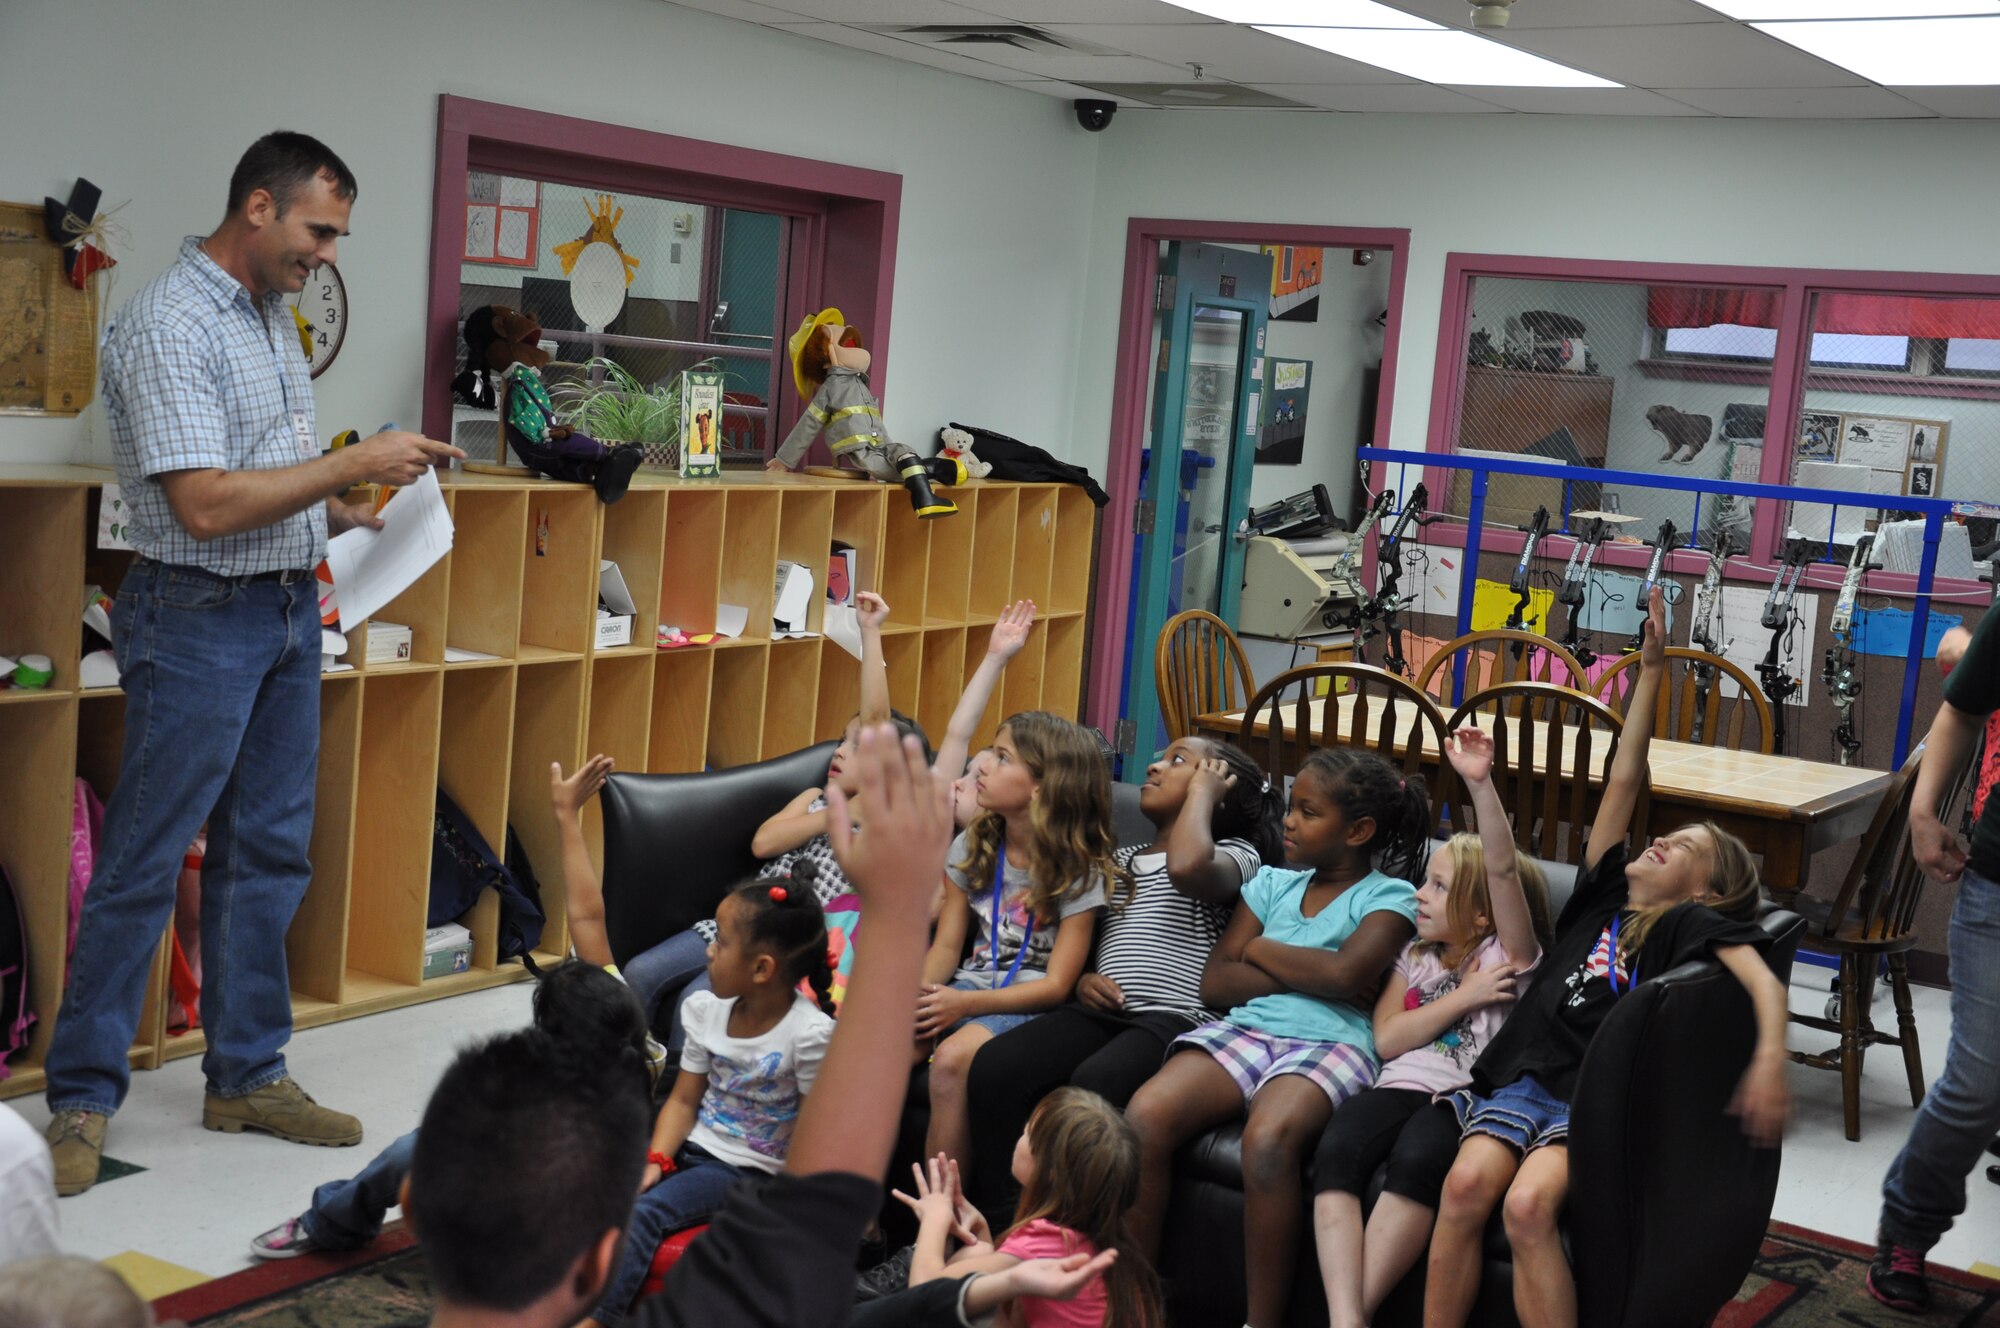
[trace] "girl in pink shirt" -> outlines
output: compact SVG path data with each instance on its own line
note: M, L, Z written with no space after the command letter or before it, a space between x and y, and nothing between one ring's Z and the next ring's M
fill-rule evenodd
M1102 1278L1068 1301L1022 1296L1004 1305L999 1320L1007 1328L1158 1328L1164 1321L1158 1278L1142 1256L1130 1247L1123 1216L1138 1196L1138 1139L1122 1114L1101 1096L1083 1089L1063 1086L1042 1100L1017 1143L1011 1169L1022 1190L1015 1223L995 1241L984 1217L964 1198L955 1162L942 1154L914 1170L917 1194L894 1193L918 1214L920 1224L906 1297L924 1282L1004 1270L1026 1261L1115 1250L1116 1258ZM893 1312L884 1321L901 1321Z

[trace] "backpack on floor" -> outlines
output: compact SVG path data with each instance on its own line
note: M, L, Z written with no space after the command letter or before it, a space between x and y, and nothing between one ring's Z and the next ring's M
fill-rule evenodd
M471 909L488 886L496 891L500 904L497 953L504 960L528 953L540 939L546 917L538 899L497 856L460 807L440 788L437 793L426 926L435 927L454 921Z
M4 867L0 867L0 1081L9 1076L5 1061L25 1048L35 1015L30 1007L27 960L28 951L25 919Z

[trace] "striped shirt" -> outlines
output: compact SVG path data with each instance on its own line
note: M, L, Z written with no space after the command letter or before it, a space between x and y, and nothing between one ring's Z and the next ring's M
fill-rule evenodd
M1222 936L1233 910L1232 902L1210 903L1184 896L1168 878L1165 853L1129 847L1118 849L1115 858L1134 873L1135 887L1122 908L1115 898L1100 922L1095 970L1115 982L1122 992L1127 1012L1161 1011L1181 1014L1195 1020L1210 1016L1200 997L1201 976L1210 953ZM1255 848L1245 840L1231 838L1217 843L1218 852L1236 867L1242 880L1253 878L1263 865Z
M194 565L225 576L314 567L325 556L325 505L317 503L272 525L203 542L190 535L175 517L158 476L190 469L255 470L290 467L318 455L312 386L293 320L281 293L268 292L259 307L244 287L201 250L201 237L188 237L175 264L132 297L118 312L105 334L102 350L103 390L122 495L131 514L130 540L141 555L163 563Z

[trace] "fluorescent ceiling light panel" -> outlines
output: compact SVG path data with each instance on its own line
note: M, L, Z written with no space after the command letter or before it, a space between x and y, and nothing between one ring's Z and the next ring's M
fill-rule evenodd
M1327 26L1421 30L1443 30L1441 25L1370 0L1167 0L1175 6L1228 22L1255 25Z
M1418 31L1259 25L1259 30L1341 56L1435 84L1472 86L1614 88L1624 85L1458 30Z
M2000 15L1983 17L1755 23L1754 28L1879 84L1894 86L1945 86L2000 85Z
M1700 0L1705 6L1741 21L1773 21L1828 20L2000 14L2000 0Z

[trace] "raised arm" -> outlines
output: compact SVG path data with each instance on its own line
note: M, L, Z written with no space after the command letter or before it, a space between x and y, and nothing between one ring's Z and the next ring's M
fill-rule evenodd
M1596 865L1609 850L1625 842L1637 804L1648 778L1648 753L1658 698L1665 672L1665 626L1663 591L1656 585L1652 592L1642 628L1641 665L1626 711L1627 718L1585 851L1583 865L1586 870Z
M1400 913L1379 909L1366 915L1351 936L1336 949L1294 946L1259 936L1245 947L1244 959L1270 974L1285 989L1329 999L1354 1000L1372 996L1379 981L1414 934L1414 925Z
M1166 868L1171 885L1182 894L1202 902L1219 903L1235 898L1243 883L1241 866L1235 859L1216 850L1212 830L1214 810L1238 779L1219 758L1202 758L1187 787L1184 803L1168 832L1166 846Z
M550 764L551 798L560 838L567 926L576 956L585 963L601 968L614 962L607 935L601 883L589 856L581 824L581 808L602 788L614 765L610 757L600 754L588 759L571 777L564 778L559 762Z
M1509 961L1524 968L1535 963L1541 953L1517 864L1517 855L1505 809L1491 778L1495 747L1491 735L1469 725L1446 737L1446 754L1459 778L1467 788L1480 838L1493 924Z
M935 754L935 768L950 778L958 778L969 755L971 739L1007 664L1025 644L1035 615L1035 604L1024 599L1008 607L991 630L986 654L962 693Z
M854 596L862 647L859 693L859 721L862 727L889 722L892 707L881 635L881 629L891 609L879 594L862 590Z
M1288 989L1270 973L1245 959L1244 952L1251 941L1262 936L1262 922L1246 901L1239 900L1224 934L1211 951L1204 968L1199 993L1204 1004L1212 1008L1227 1009L1244 1004L1258 997L1280 993Z

